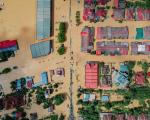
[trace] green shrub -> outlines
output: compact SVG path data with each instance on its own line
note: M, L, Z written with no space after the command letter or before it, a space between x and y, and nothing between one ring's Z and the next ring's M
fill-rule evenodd
M61 32L59 33L58 34L58 42L61 43L65 42L65 34Z
M54 114L50 116L50 120L58 120L58 115Z
M59 55L61 55L65 54L65 50L66 51L64 46L61 45L58 49L57 51Z
M66 27L65 22L60 22L59 27L60 34L61 33L65 33L66 29Z
M10 72L11 72L11 68L6 68L2 70L2 74L6 74Z
M53 101L55 105L59 105L63 103L65 100L65 94L56 94L58 95L54 96Z

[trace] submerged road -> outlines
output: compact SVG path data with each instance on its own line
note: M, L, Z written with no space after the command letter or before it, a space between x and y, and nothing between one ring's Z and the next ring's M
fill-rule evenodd
M69 7L69 29L70 39L69 37L70 41L70 85L69 89L70 99L70 106L69 110L70 108L69 120L75 120L74 113L73 98L73 72L74 74L73 66L74 62L73 61L74 58L73 57L72 42L71 31L72 26L71 13L71 0L70 0Z

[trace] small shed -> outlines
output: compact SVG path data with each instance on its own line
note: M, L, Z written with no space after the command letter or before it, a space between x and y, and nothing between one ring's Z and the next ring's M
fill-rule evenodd
M83 100L84 102L91 101L95 100L96 98L95 94L87 94L89 93L83 95Z
M109 100L109 96L107 95L103 95L101 99L103 103L104 102L108 102Z
M41 75L41 80L40 81L42 85L47 85L48 83L48 76L47 72L42 72Z

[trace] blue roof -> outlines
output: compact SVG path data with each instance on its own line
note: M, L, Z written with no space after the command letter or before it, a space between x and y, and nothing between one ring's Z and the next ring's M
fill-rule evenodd
M32 57L35 58L43 56L45 56L51 53L52 46L52 42L49 40L50 41L46 41L37 43L30 45L31 53L32 53Z
M41 85L40 81L39 83L36 83L31 87L35 88L41 86Z
M17 82L17 86L16 86L18 91L19 90L21 89L21 80L20 79L15 82Z
M41 78L40 82L43 86L44 85L48 84L48 76L47 72L42 72L41 74Z
M123 64L121 64L120 67L120 71L123 72L128 72L129 71L127 65Z
M109 100L109 96L105 95L103 95L102 98L102 102L108 102Z
M39 40L50 37L51 33L51 11L52 3L51 5L52 1L51 3L52 0L37 0L37 21L36 25L37 23L36 27L37 25L36 32L37 32L36 35L37 39Z
M136 39L143 39L144 37L144 32L143 28L136 28L136 33L137 31L136 35Z
M0 52L13 51L17 51L18 50L18 46L17 45L7 48L2 48L4 49L0 48Z
M121 63L119 72L116 72L115 74L115 78L114 76L115 81L114 81L116 85L120 88L122 88L126 87L129 82L128 79L128 73L129 71L127 65L122 64Z
M90 94L84 94L84 99L83 100L84 102L89 101L90 97Z

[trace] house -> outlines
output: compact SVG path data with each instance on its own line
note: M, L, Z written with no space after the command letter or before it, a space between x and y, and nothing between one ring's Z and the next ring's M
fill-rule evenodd
M41 73L41 77L40 81L41 85L46 85L50 82L48 80L48 76L47 72L43 72Z
M128 76L129 71L127 65L125 63L121 63L120 66L119 72L118 70L114 70L112 74L112 76L113 80L112 80L117 87L120 88L125 88L128 84L129 83Z
M148 115L143 113L140 115L139 115L137 120L149 120Z
M128 120L137 120L135 116L133 115L127 115L126 118Z
M88 88L97 88L98 86L98 70L99 66L98 68L98 63L94 62L88 62L87 64L86 62L85 69L85 87Z
M136 39L143 39L150 40L150 26L145 26L147 27L140 28L136 28Z
M125 18L125 9L124 9L116 8L118 9L113 9L112 19L113 18L117 21L126 19Z
M87 93L83 95L83 102L94 101L96 98L95 94L93 94Z
M94 38L95 32L93 27L85 27L82 29L81 36L81 51L83 52L87 52L93 50L94 46Z
M106 10L103 8L99 8L95 10L95 21L99 21L104 19L107 15L107 10Z
M30 45L31 55L32 53L32 58L36 58L49 55L52 51L53 47L52 42L51 40L47 40L49 41L40 42Z
M128 20L134 20L135 18L135 9L133 8L126 8L125 11L125 19Z
M112 27L106 26L108 27L98 27L97 30L97 39L128 39L129 34L128 27L127 26L123 27Z
M110 41L108 42L97 42L96 45L96 52L99 52L100 54L109 55L113 55L111 56L116 55L128 55L129 48L129 44L126 42L116 42Z
M102 113L98 114L100 115L100 120L113 120L114 117L112 113Z
M103 75L108 74L110 74L111 70L110 71L110 66L108 65L104 65L102 68L102 73Z
M109 0L84 0L84 5L83 16L83 20L93 22L98 22L96 21L102 20L106 17L107 13L107 10L103 9L105 8L100 7L102 8L99 7L102 6L106 5Z
M122 9L126 7L126 0L114 0L114 7L117 8L122 8Z
M119 115L115 115L115 117L116 119L114 120L125 120L125 115L123 114L117 114Z
M105 75L101 76L101 88L105 89L111 87L112 85L112 79L111 75Z
M16 120L17 120L22 117L22 112L16 112L18 111L12 113L12 117Z
M57 68L55 71L56 75L59 76L65 76L65 72L64 68Z
M85 6L87 5L91 5L95 2L92 0L84 0L84 4Z
M150 20L150 9L137 8L135 9L136 13L136 17L135 17L137 21L141 21Z
M102 89L105 89L112 86L112 80L111 73L111 69L109 65L104 64L101 68L101 71L100 80L101 78L100 82L101 84L100 85Z
M145 55L149 55L150 53L150 42L132 42L131 45L131 54L134 55L142 54Z
M138 85L144 85L145 79L145 77L144 72L137 72L135 75L135 83Z
M107 95L102 95L101 101L104 102L108 102L109 100L109 96Z
M144 39L150 40L150 26L147 26L143 28Z
M51 30L52 26L52 10L53 6L52 4L52 0L37 0L37 4L36 17L36 36L37 40L39 40L47 38L51 36L52 34L52 28Z
M96 0L98 5L106 5L108 1L109 2L111 0Z
M150 9L144 9L139 7L137 8L126 8L125 13L125 19L128 20L144 21L149 21L150 19Z
M17 40L4 40L6 41L1 41L0 44L0 52L13 51L14 52L18 50L18 45Z
M11 109L22 106L26 104L25 97L23 96L9 96L5 98L5 109L7 110Z
M26 76L28 77L24 78L26 79L26 86L29 90L30 89L32 88L34 84L33 77Z
M95 16L94 9L88 8L84 8L83 13L83 20L86 21L94 21Z

